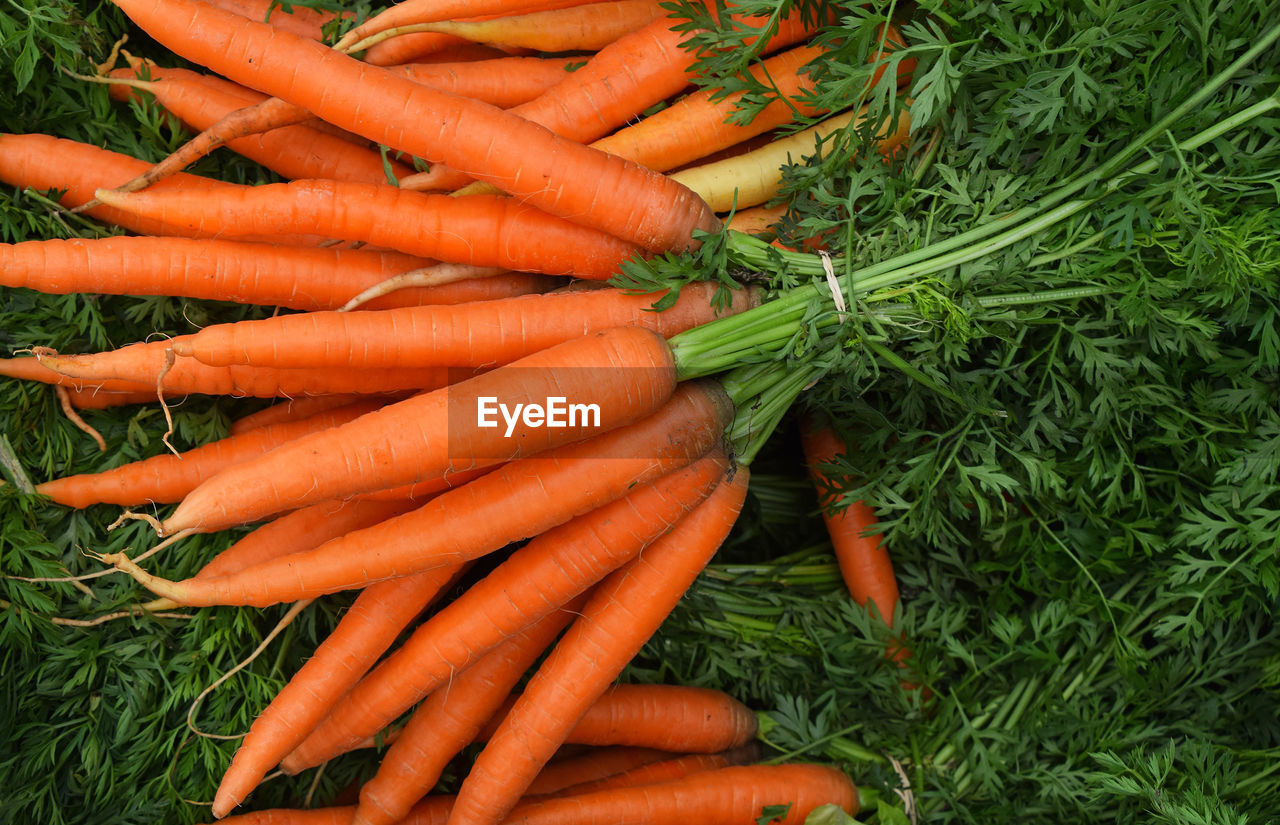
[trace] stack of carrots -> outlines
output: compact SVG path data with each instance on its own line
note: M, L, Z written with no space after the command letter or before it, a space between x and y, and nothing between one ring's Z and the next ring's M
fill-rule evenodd
M252 726L223 778L212 814L230 815L275 766L292 774L367 745L417 705L353 808L245 814L242 821L499 823L752 822L767 805L791 805L781 821L798 822L824 803L856 813L858 790L844 773L819 765L749 766L755 715L728 697L700 689L612 685L728 535L746 498L749 460L728 439L738 411L778 388L791 399L805 381L720 383L667 339L760 304L757 292L695 283L659 300L604 286L561 289L564 277L605 282L631 257L694 250L703 234L722 230L720 211L767 202L778 186L778 146L763 146L698 168L697 163L794 119L798 107L780 99L743 127L724 122L735 101L687 90L693 57L657 2L409 0L348 30L331 48L321 38L341 17L230 0L114 0L146 33L217 77L127 56L128 69L105 69L89 80L111 83L117 100L146 93L200 135L159 166L43 135L0 135L0 180L63 193L62 204L135 234L98 240L32 241L0 247L0 284L38 289L215 298L300 311L89 356L42 351L2 362L0 374L57 384L70 410L202 394L295 398L240 421L225 440L98 474L46 481L37 491L69 506L179 504L154 526L164 540L140 556L101 555L159 597L146 607L296 604L347 589L361 592L339 625ZM761 29L763 66L782 96L797 96L822 48L803 44L816 28L795 18ZM185 536L266 522L184 582L161 580L138 563ZM293 181L249 188L180 173L194 158L225 144ZM892 621L897 596L886 555L862 534L864 575L849 580L857 599ZM448 761L473 741L486 742L455 798L430 795ZM447 605L435 604L479 557L528 541ZM597 775L581 774L555 755L567 743L606 749L584 759ZM582 414L555 428L534 403L558 397ZM884 137L885 152L904 139L906 123ZM674 97L670 106L631 125L645 110ZM818 476L832 450L809 455ZM519 693L511 691L550 648ZM743 211L741 225L770 218ZM492 427L476 416L489 403Z

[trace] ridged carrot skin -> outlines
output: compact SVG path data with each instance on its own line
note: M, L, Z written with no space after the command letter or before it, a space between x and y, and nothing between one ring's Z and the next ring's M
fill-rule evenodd
M698 386L680 392L650 418L591 440L511 463L434 498L423 507L398 518L330 542L309 553L292 555L232 576L206 581L168 582L146 574L121 554L102 558L128 572L156 594L187 605L240 604L265 605L363 586L375 581L468 560L545 531L629 493L632 489L693 462L719 439L730 414L727 399L709 387Z
M378 152L305 124L298 124L227 142L229 149L262 165L288 179L327 178L377 184L386 184L388 171ZM142 71L150 77L144 89L154 95L159 105L196 132L205 130L228 114L260 101L263 96L252 92L249 98L219 85L206 82L200 74L192 71L147 65ZM390 171L397 179L411 173L411 168L393 159L387 159ZM112 71L110 77L135 78L134 69ZM112 87L116 97L123 97L129 87L117 85Z
M304 738L334 702L359 680L411 621L434 600L462 569L459 564L373 584L363 590L332 632L253 723L220 783L213 805L214 816L221 817L240 804L278 760Z
M235 81L301 106L332 124L414 156L438 162L498 187L535 208L605 232L651 251L683 250L693 246L694 230L717 231L720 221L695 195L661 175L559 137L542 127L493 106L425 88L387 70L364 64L315 42L287 35L191 0L117 0L116 4L138 24L175 52Z
M428 366L487 367L505 364L563 342L612 327L633 326L650 329L667 338L691 328L755 306L759 296L752 290L734 290L731 305L720 311L712 303L719 286L709 281L683 286L675 305L658 313L651 309L661 294L634 295L613 288L532 295L444 307L403 308L372 312L310 313L210 326L173 345L175 353L217 366L236 364L283 367L361 366L365 367Z
M612 686L586 710L573 727L566 743L600 746L613 745L654 748L675 753L718 753L744 744L752 739L757 729L757 717L748 707L722 692L704 688L669 685L619 684ZM489 739L519 696L511 696L476 737L479 742Z
M709 498L644 553L614 573L597 587L582 614L539 668L479 756L462 785L450 819L452 825L478 825L502 822L583 714L606 689L660 625L724 541L736 521L745 498L750 473L744 466L718 486Z
M642 551L707 496L726 468L722 455L707 456L622 498L542 533L442 611L418 628L406 642L357 685L302 744L282 764L289 773L296 773L358 746L363 740L378 733L413 704L445 684L461 669L509 634L569 600Z
M392 68L413 62L452 62L496 59L506 56L524 56L519 53L510 54L483 44L477 44L449 35L424 32L403 35L379 42L365 52L363 59L367 64L388 68Z
M299 247L205 238L201 239L123 236L92 239L50 239L0 245L0 286L23 287L57 295L78 292L189 297L314 311L338 309L358 293L387 279L428 265L429 260L400 253L320 247ZM370 309L489 300L541 291L552 282L532 274L469 279L435 287L411 288L376 298L363 308Z
M517 15L530 12L571 7L588 4L593 0L408 0L388 8L359 24L343 35L334 46L339 49L346 49L372 35L395 28L421 23L460 19L477 16Z
M260 526L212 559L197 572L196 578L213 578L232 573L286 554L312 549L331 539L400 515L421 505L407 500L377 501L356 499L347 501L324 502L290 512Z
M448 762L475 738L477 732L518 680L569 623L586 601L584 593L522 630L515 632L454 678L448 689L433 692L417 709L397 740L383 756L377 774L362 786L353 825L393 825L405 817L413 806L435 786Z
M112 192L100 189L95 195L107 205L180 227L190 234L213 235L232 226L256 235L313 233L448 262L598 279L612 278L622 261L638 253L637 247L593 229L560 219L510 198L495 196L458 199L402 190L392 186L325 180L309 180L258 186L236 186L196 199L171 191Z
M646 825L684 825L695 822L701 825L741 825L755 821L765 806L790 804L786 814L776 821L782 825L800 825L813 809L825 804L837 804L850 815L859 811L856 786L843 772L828 766L808 764L739 766L695 774L678 780L630 788L614 789L519 804L504 821L505 825L615 825L620 822L642 822ZM463 801L460 793L448 822L454 825L464 821L457 816Z
M504 57L487 60L437 63L408 64L396 68L415 82L457 95L482 100L502 108L508 108L525 103L536 98L572 74L568 68L581 60L569 58L520 57Z
M312 368L282 369L238 366L212 367L190 359L176 359L174 365L164 374L163 389L167 395L203 394L260 397L264 398L341 393L381 393L410 389L433 389L447 386L458 374L440 367L381 369ZM90 383L134 389L155 388L163 370L170 341L161 340L130 345L110 352L86 355L41 355L42 365L55 372Z
M302 420L271 425L237 436L230 436L176 455L165 453L99 473L74 475L53 480L37 485L37 492L67 506L82 508L101 503L133 506L149 502L166 503L179 501L206 478L233 464L264 453L301 435L321 431L352 420L381 406L379 401L362 401L334 410L326 411Z
M529 786L526 797L531 798L552 796L567 792L574 786L603 781L664 761L672 755L668 752L652 748L632 747L602 747L589 749L585 754L556 759L545 766Z
M674 758L666 758L598 779L578 783L566 787L557 792L556 796L567 796L625 787L635 787L677 780L700 773L737 765L748 764L758 759L759 746L744 746L726 752L711 754L691 754ZM540 773L540 777L557 763L552 762Z

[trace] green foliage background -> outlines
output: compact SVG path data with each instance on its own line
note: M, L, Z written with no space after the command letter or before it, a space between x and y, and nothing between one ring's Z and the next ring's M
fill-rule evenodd
M904 598L898 625L915 650L910 676L934 694L926 704L881 655L890 634L842 593L788 420L758 458L750 509L730 544L630 670L627 678L719 686L764 712L770 757L837 760L880 799L870 818L897 823L905 816L893 790L908 790L926 822L1266 823L1280 821L1280 633L1273 622L1280 588L1280 338L1277 334L1280 138L1274 113L1188 157L1158 141L1159 170L1061 229L943 273L910 292L880 329L856 322L798 343L792 358L829 358L829 373L801 402L834 418L851 442L849 498L874 502L886 526ZM890 166L868 159L866 132L844 134L788 173L791 210L779 229L784 242L823 237L840 260L872 261L1004 213L1039 197L1075 170L1100 163L1239 55L1280 12L1269 2L1011 2L834 5L833 58L815 70L817 99L848 104L869 76L866 58L883 15L900 20L915 67L912 150ZM129 580L107 575L87 587L0 579L0 822L199 823L235 743L189 736L184 717L195 695L252 650L285 610L207 609L187 620L126 618L88 629L53 625L49 617L91 618L132 605L143 595ZM132 50L175 64L107 4L13 0L0 8L0 130L50 133L156 160L183 140L150 105L111 104L104 89L69 78L60 69L88 72L127 28ZM181 299L42 295L9 288L0 293L0 346L92 351L266 311ZM151 406L86 414L109 442L103 453L62 417L49 389L0 378L0 445L32 481L101 469L160 452L161 415ZM152 542L141 522L108 532L116 507L73 512L20 494L12 470L0 492L0 572L38 578L96 570L79 549L118 550ZM224 735L241 732L335 622L348 598L313 604L254 664L204 701L199 726ZM295 779L269 781L251 800L253 807L327 803L374 767L377 755L365 753ZM1280 51L1273 47L1176 128L1179 139L1280 88ZM0 188L0 241L110 232L54 213L38 195ZM175 409L178 445L191 446L224 434L230 420L258 406L248 401L190 399ZM1074 301L983 308L975 297L1085 284L1106 293ZM155 560L164 575L187 575L235 536L193 538ZM251 184L274 179L256 166L219 152L193 171ZM699 262L658 262L655 278L708 277L727 262L709 253ZM750 51L734 47L703 56L707 78L737 70ZM877 113L907 105L886 80L866 95ZM759 104L769 89L731 80ZM707 42L734 44L733 32L717 31ZM780 270L774 286L798 281Z

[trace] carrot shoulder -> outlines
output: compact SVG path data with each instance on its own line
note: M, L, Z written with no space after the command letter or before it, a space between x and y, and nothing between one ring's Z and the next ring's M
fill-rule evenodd
M655 252L693 247L694 230L718 230L719 222L712 211L687 189L654 172L554 135L549 130L492 106L425 88L387 70L364 64L317 43L278 32L192 0L117 0L117 4L138 24L172 50L231 79L306 108L330 123L414 156L442 163L497 187L542 210L603 231Z

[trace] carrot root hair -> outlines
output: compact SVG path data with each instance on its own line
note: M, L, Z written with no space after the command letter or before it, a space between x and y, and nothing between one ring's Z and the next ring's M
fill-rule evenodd
M64 385L54 385L55 393L64 414L76 427L89 435L96 443L100 452L105 452L107 448L105 441L101 434L84 420L72 404L69 392Z
M435 287L466 280L500 275L508 271L500 268L475 266L466 264L442 263L431 266L408 271L382 281L364 290L352 298L337 310L343 312L353 310L370 301L402 289L414 287Z

